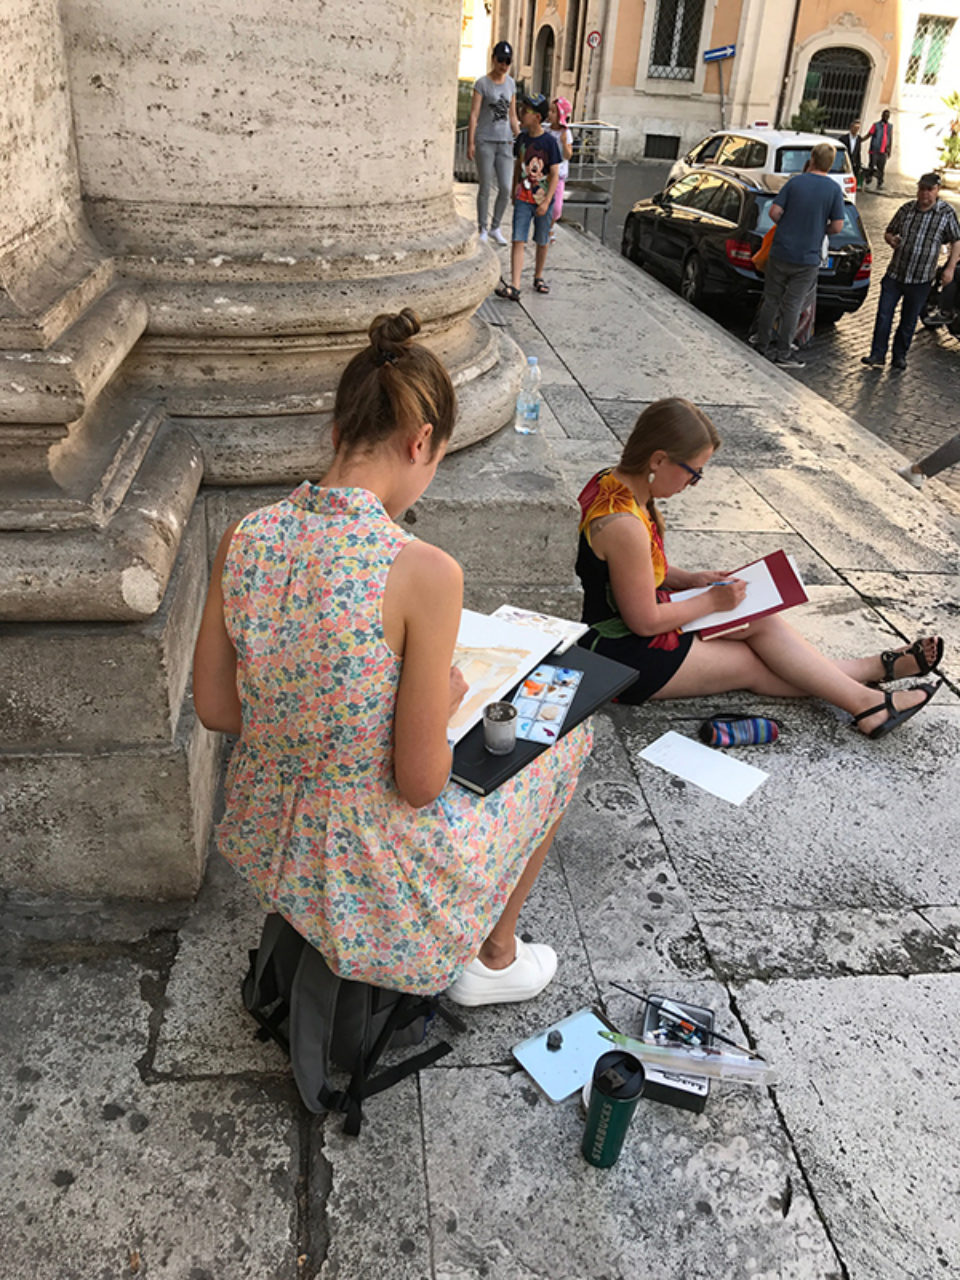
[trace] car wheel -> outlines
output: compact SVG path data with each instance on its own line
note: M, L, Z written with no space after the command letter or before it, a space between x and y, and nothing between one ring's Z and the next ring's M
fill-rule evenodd
M680 285L680 293L684 300L694 306L700 307L703 297L703 269L701 261L696 254L691 254L684 263L682 270Z

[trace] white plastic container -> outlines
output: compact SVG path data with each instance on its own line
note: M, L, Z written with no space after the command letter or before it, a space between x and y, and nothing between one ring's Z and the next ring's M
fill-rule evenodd
M523 435L537 433L539 428L541 397L541 372L537 357L529 356L516 403L515 431Z

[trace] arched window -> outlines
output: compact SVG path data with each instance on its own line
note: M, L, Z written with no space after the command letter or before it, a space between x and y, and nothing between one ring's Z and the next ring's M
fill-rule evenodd
M853 120L860 118L866 89L872 65L868 56L859 49L848 47L834 47L820 50L810 58L803 93L804 100L813 100L828 111L822 128L829 130L845 131Z
M582 6L580 0L570 0L567 11L566 25L564 35L563 69L566 73L575 71L577 52L580 45L579 29L580 27Z

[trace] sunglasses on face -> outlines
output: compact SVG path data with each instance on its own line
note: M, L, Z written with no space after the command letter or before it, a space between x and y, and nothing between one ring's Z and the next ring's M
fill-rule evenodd
M682 461L673 459L674 464L680 467L688 473L689 478L688 483L691 487L697 485L703 478L703 471L694 468Z

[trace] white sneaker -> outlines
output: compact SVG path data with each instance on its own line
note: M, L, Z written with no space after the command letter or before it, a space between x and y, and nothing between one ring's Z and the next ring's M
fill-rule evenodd
M914 472L909 465L903 468L897 470L897 474L902 478L909 482L913 487L919 490L923 488L927 477L922 473Z
M486 242L488 239L488 233L486 229L480 229L478 233L478 238L480 242Z
M489 234L490 238L496 243L501 246L506 246L509 242L503 234L499 227L491 229Z
M529 1000L540 994L553 978L557 967L557 956L552 948L544 944L528 944L516 937L516 953L514 961L504 969L490 969L477 957L469 964L445 993L450 1000L459 1005L473 1007L489 1004L510 1003Z

